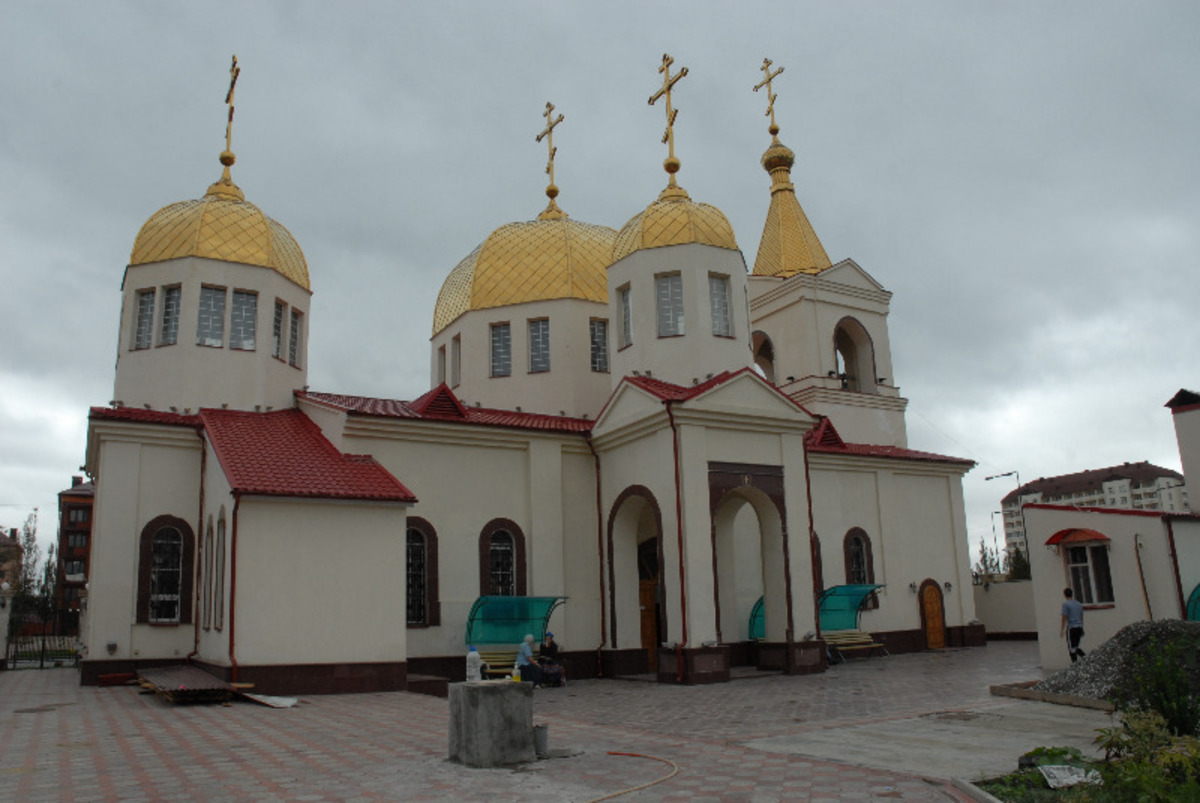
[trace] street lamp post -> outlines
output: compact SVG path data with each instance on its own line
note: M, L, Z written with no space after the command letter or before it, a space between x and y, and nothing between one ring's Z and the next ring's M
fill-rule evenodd
M1004 511L992 511L990 515L993 540L993 547L996 557L997 562L999 562L999 555L995 523L995 515L999 514L1002 515ZM1006 541L1006 557L1008 552L1007 547L1007 538ZM997 566L998 570L1003 567Z
M985 477L985 481L988 481L999 478L1014 476L1017 483L1017 505L1021 516L1022 528L1022 539L1025 547L1024 551L1027 558L1029 557L1029 550L1027 530L1024 511L1020 493L1022 486L1018 469Z

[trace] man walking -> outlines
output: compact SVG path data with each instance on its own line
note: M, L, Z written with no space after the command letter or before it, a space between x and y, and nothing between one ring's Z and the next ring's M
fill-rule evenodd
M1084 652L1079 645L1084 634L1083 621L1083 606L1074 596L1072 588L1064 588L1064 599L1061 609L1061 615L1060 638L1066 635L1070 657L1073 664L1079 658L1084 656Z

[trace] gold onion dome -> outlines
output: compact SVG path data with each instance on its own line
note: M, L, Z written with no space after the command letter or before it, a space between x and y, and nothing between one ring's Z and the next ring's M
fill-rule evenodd
M130 258L130 266L186 257L198 257L257 266L274 270L307 290L311 290L308 268L301 248L288 230L245 199L244 194L229 177L228 164L232 164L232 154L227 151L221 157L226 166L225 173L200 199L183 201L165 206L149 218L137 235Z
M674 245L696 243L734 250L738 248L732 227L723 213L716 206L693 202L683 188L672 182L659 196L657 200L627 222L617 236L612 257L613 263L639 250Z
M433 331L435 335L465 312L536 301L571 298L607 303L607 269L617 233L612 228L573 221L555 205L552 195L550 205L536 220L510 223L497 229L450 272L439 293L434 312Z

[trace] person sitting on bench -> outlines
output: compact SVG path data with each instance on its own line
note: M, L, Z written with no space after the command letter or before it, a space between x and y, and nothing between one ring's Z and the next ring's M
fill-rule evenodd
M522 682L530 682L534 684L535 688L539 686L541 681L541 673L540 668L533 658L533 650L534 638L532 634L527 634L519 648L515 667L519 670Z

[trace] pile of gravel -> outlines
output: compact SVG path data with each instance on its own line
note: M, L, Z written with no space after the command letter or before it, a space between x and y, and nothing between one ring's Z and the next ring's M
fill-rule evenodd
M1086 654L1084 658L1033 686L1035 690L1098 699L1108 699L1132 678L1136 670L1135 658L1151 650L1150 643L1152 639L1159 645L1177 641L1184 644L1195 645L1200 643L1200 622L1176 620L1163 620L1155 622L1138 622L1121 629L1113 638ZM1192 688L1200 688L1200 667L1193 667Z

